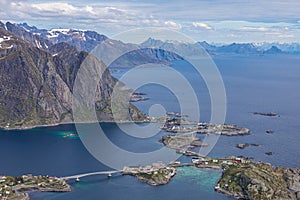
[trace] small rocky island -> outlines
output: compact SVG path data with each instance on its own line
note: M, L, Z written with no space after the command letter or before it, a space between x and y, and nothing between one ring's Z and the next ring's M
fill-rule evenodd
M251 146L257 147L261 145L252 143L251 144L249 143L240 143L242 144L238 144L237 143L236 148L243 149L244 149Z
M124 167L123 170L123 174L126 175L130 175L134 176L139 180L147 183L154 186L163 185L168 183L176 173L176 169L174 167L168 166L162 163L155 163L150 166L140 167Z
M198 131L196 132L203 134L207 134L209 133L221 135L232 136L244 135L248 135L250 134L250 130L246 128L239 127L235 125L227 124L216 124L202 123L198 123Z
M266 130L266 133L269 134L273 134L275 132L272 130Z
M67 192L71 191L71 186L66 183L65 181L60 179L56 177L42 176L24 175L19 177L5 176L0 176L0 199L4 199L25 200L29 200L29 196L26 192L34 191L39 190L37 191L48 192Z
M195 135L189 134L173 134L171 135L163 136L161 142L166 146L171 149L178 150L176 151L193 149L197 147L205 147L209 145L201 142L200 138L193 136Z
M150 98L146 97L143 96L147 94L142 92L135 92L137 91L133 92L133 93L130 98L130 102L134 102L143 101L150 100L148 99Z
M279 116L277 113L273 112L255 112L252 114L257 115L259 115L271 117Z

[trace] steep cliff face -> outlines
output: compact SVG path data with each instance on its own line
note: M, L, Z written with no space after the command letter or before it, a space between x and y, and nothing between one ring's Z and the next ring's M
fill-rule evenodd
M73 86L76 75L81 64L88 55L88 53L83 51L80 52L76 49L77 48L66 43L60 43L58 44L53 45L47 50L53 55L53 59L58 63L57 68L58 73L67 84L71 91L73 90Z
M51 124L72 121L72 95L73 87L77 72L81 65L89 54L86 52L80 52L73 46L66 44L57 44L53 46L48 46L46 51L39 46L35 45L30 38L34 38L39 40L38 36L29 35L25 41L22 34L17 34L23 38L18 37L8 30L7 25L0 24L0 122L0 127L15 128L21 128L39 125ZM96 65L101 67L105 70L100 80L95 96L96 107L99 121L108 120L112 120L111 110L108 103L112 92L115 81L105 69L105 65L95 58ZM134 110L132 116L142 116L137 109L130 105L129 110ZM83 87L88 87L87 84L83 82ZM97 106L97 101L102 103ZM93 74L96 78L99 74Z
M3 41L1 42L0 75L1 73L0 82L1 91L2 95L0 97L1 126L5 126L9 123L12 126L27 126L39 124L56 123L60 121L63 113L68 111L71 105L71 93L68 87L56 71L56 64L51 54L50 54L30 45L2 28L0 28L0 38L9 38L9 40Z

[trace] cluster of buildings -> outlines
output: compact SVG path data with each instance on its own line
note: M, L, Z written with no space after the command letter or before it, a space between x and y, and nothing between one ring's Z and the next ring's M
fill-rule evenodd
M171 169L172 168L168 166L161 162L157 162L159 163L154 163L151 165L146 166L142 167L143 166L135 167L126 167L126 165L123 169L123 174L131 174L131 175L143 173L144 174L152 175L153 174L157 174L159 171L166 170L170 171Z
M14 182L9 180L7 176L0 176L0 199L6 199L11 193L12 195L12 187L15 183Z
M192 163L196 165L206 166L211 165L233 165L237 163L241 163L243 164L251 162L251 160L247 158L242 157L238 157L232 156L231 157L219 159L208 158L204 157L196 157L192 158Z

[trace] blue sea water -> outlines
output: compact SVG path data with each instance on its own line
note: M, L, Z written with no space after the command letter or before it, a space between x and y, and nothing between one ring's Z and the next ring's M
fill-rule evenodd
M210 152L210 156L222 157L232 155L243 155L274 164L289 167L300 167L299 143L300 139L300 65L300 56L288 55L277 56L273 55L266 56L220 56L213 58L222 75L227 94L227 108L226 123L231 123L251 129L251 135L232 137L221 136L213 150ZM47 175L64 176L87 172L100 171L109 169L90 155L78 138L63 138L64 135L77 132L73 124L53 127L45 127L28 130L0 131L0 153L1 157L0 174L13 175L19 175L29 173ZM68 193L47 193L33 192L29 194L32 199L162 199L229 199L223 195L214 192L213 187L222 173L217 170L207 170L185 167L179 169L177 174L169 184L158 187L153 187L138 181L134 177L116 175L109 179L104 176L87 177L78 183L70 181L74 191ZM109 138L116 144L131 151L159 149L161 145L158 141L161 135L157 135L145 141L133 140L122 132L114 123L101 123ZM161 104L169 111L179 111L180 107L176 98L168 89L157 85L149 84L140 88L141 91L147 93L148 101L134 103L136 106L146 113L153 104ZM186 62L176 62L172 67L185 76L191 83L200 100L201 121L208 121L210 117L210 101L209 94L204 82ZM260 147L250 147L242 150L235 147L236 143L257 143ZM267 117L252 114L257 111L264 112L277 112L281 117ZM159 67L145 69L150 72L158 70L163 78L168 78L168 74L164 73L164 69ZM121 73L112 74L118 78L129 69L117 68ZM275 134L266 134L265 130L273 130ZM267 156L264 152L273 152L273 156ZM191 158L181 157L182 161L189 161Z

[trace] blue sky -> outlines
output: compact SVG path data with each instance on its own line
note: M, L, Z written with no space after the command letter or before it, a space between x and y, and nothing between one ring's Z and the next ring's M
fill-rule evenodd
M42 28L56 28L60 27L85 29L94 30L109 36L134 28L153 27L160 27L173 29L182 32L196 40L220 43L241 42L300 42L300 0L272 0L187 0L183 1L175 0L163 0L141 1L137 0L113 1L104 0L100 1L90 0L85 1L75 0L55 0L51 1L47 0L0 0L0 17L1 21L27 22Z

